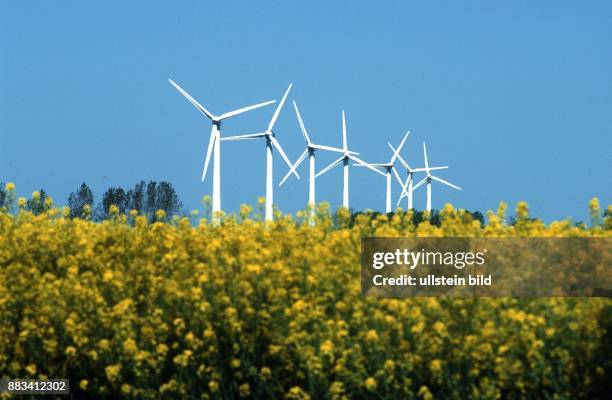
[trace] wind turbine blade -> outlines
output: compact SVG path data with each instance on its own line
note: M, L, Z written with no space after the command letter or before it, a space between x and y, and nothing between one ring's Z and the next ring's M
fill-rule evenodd
M415 185L413 187L413 192L419 187L424 184L427 180L427 177L424 178Z
M283 107L287 97L292 87L292 83L291 83L284 94L281 101L278 105L268 126L268 131L272 130L276 122L281 110Z
M408 190L407 188L410 181L411 177L409 176L406 181L402 186L402 193L401 193L396 205L396 207L399 207L400 203L404 197L408 197Z
M408 197L407 186L409 179L407 179L405 184L403 184L402 189L402 191L396 205L396 207L400 207L400 203L404 197Z
M211 132L207 153L201 179L204 181L207 170L214 145L215 141L218 140L218 130L216 133L213 125L213 129Z
M225 137L221 138L221 141L231 141L244 140L255 139L260 137L264 137L267 135L264 133L256 133L254 134L248 134L232 136Z
M347 156L354 161L362 165L383 176L387 176L385 174L369 164L362 160L354 156L351 155Z
M409 171L411 170L411 169L407 163L399 153L399 150L398 153L398 158L403 167ZM387 143L388 145L393 152L397 151L396 150L388 141Z
M396 207L399 207L402 200L406 195L405 192L402 192L402 193L398 199L397 204L396 202Z
M428 158L427 156L426 145L424 141L423 144L424 158L425 166L426 170L429 170Z
M404 192L406 191L406 187L404 183L397 172L395 168L392 168L393 173L397 181L400 185L402 188L402 192Z
M249 111L269 105L275 103L275 100L270 100L272 101L268 101L249 106L236 110L225 113L218 117L219 120L221 120L229 118L246 112Z
M406 186L399 176L395 168L392 168L392 170L396 179L400 185L402 189L400 197L398 200L396 207L399 207L400 202L404 196L408 196Z
M368 165L372 166L377 167L386 167L390 164L382 163L371 163ZM362 167L365 165L361 164L353 164L353 166L358 167Z
M308 149L306 149L300 156L293 165L292 169L289 171L287 173L284 177L279 184L279 186L282 186L283 184L289 177L292 173L292 170L296 170L297 168L306 157L308 154Z
M431 178L439 182L456 189L458 190L462 190L461 188L455 185L454 185L447 181L432 175Z
M283 150L278 141L274 136L270 135L269 134L269 138L272 143L276 148L289 167L291 172L299 179L301 179L299 175L295 170L293 166Z
M343 144L343 148L345 152L346 152L348 148L347 145L347 139L346 122L345 113L343 109L342 114L342 124Z
M407 131L398 147L397 148L394 152L392 157L389 163L392 164L393 164L395 160L398 156L406 140L410 133L410 131Z
M320 176L324 174L333 168L337 165L338 165L343 161L344 157L344 156L341 157L331 163L317 174L315 174L315 178Z
M211 113L205 108L200 104L184 90L177 84L171 79L169 79L169 81L175 88L178 91L201 112L207 117L212 120L216 119L215 118L213 114Z
M338 148L329 146L314 144L311 143L310 146L313 148L317 149L324 150L341 153L343 154L346 152L342 149ZM351 154L356 155L360 154L357 152L349 151L348 153Z
M295 101L293 101L293 104L294 108L300 127L302 133L308 145L312 144L311 143L310 139L304 124L300 113L297 105Z
M450 168L447 166L442 166L440 167L431 167L430 166L429 171L438 170L442 170ZM413 172L420 172L425 171L425 168L421 168L413 170Z

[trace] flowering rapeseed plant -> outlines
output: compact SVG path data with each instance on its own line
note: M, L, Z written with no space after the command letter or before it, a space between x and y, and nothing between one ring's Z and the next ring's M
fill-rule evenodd
M286 398L290 399L409 398L596 397L612 372L604 339L610 333L612 305L610 299L450 299L446 298L372 299L361 298L359 250L361 236L611 236L610 229L583 230L562 222L547 225L527 218L527 204L519 204L517 225L505 225L505 203L485 226L450 205L445 207L440 227L426 221L414 226L411 212L385 216L358 215L353 220L343 209L333 221L325 207L317 208L317 226L283 217L271 224L250 219L251 207L242 207L239 217L227 216L218 224L192 224L188 218L166 221L165 215L156 215L157 222L150 224L144 216L114 214L113 219L99 223L84 219L71 219L52 209L36 215L22 209L16 215L0 212L0 377L70 378L72 394L80 398Z

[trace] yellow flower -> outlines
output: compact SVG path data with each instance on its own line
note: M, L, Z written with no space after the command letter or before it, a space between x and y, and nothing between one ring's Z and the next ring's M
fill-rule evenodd
M166 215L166 212L162 209L160 209L155 212L155 216L156 220L161 220L165 219Z
M260 371L260 374L263 379L268 379L272 376L272 372L270 368L266 367L262 367Z
M443 335L445 332L446 334L446 327L443 322L437 321L433 326L434 329L439 335Z
M113 364L115 365L110 365L105 368L105 372L107 377L109 381L113 382L119 378L119 375L121 371L121 365L119 364Z
M130 354L136 353L138 349L136 343L133 339L129 338L123 342L123 347L126 352Z
M433 400L433 396L428 387L426 386L422 386L419 388L418 395L424 400Z
M32 364L29 364L26 368L27 373L30 375L35 375L37 371L37 369L36 365Z
M99 341L98 345L100 349L104 351L104 350L108 350L110 346L110 342L106 339L103 339Z
M245 384L240 385L239 389L239 393L240 397L246 397L250 396L251 392L250 391L250 387L248 383L243 383Z
M121 389L122 393L127 395L128 394L131 392L131 388L129 384L125 383L123 385L122 383Z
M310 400L310 397L303 389L298 386L293 386L286 395L286 399L291 400Z
M440 359L435 359L430 362L430 370L434 373L439 373L442 369L442 363Z
M72 346L67 346L69 347L66 347L65 353L68 357L72 357L72 356L76 355L77 351L77 349L76 348Z
M379 337L377 332L375 331L377 330L369 330L366 334L366 340L372 342L378 341Z
M326 341L322 343L320 347L321 353L326 355L330 355L333 353L334 345L330 340L326 340Z
M376 379L372 377L368 377L364 382L364 386L369 390L373 391L377 387L377 383Z
M83 390L87 390L88 384L89 386L89 381L85 379L81 379L79 383L79 387Z
M12 182L8 182L7 184L6 182L5 189L8 191L14 191L16 187L14 183Z

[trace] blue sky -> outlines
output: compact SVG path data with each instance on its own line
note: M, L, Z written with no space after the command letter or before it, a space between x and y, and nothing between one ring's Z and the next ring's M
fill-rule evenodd
M438 175L464 188L462 192L435 185L433 192L434 209L449 201L458 207L484 211L496 207L499 201L529 201L533 214L547 220L563 218L587 219L587 200L596 195L604 206L612 202L612 4L608 2L497 2L483 1L429 2L404 1L212 2L154 2L0 1L0 181L14 181L23 195L43 186L61 205L83 180L91 185L98 198L109 185L131 186L140 179L172 181L188 209L198 207L202 196L211 192L210 176L203 184L199 179L211 125L166 81L171 77L213 112L220 113L267 99L279 99L290 81L295 84L290 99L296 99L313 140L337 147L341 142L341 109L346 110L349 144L365 161L384 162L390 157L386 142L398 143L406 130L412 130L402 155L414 164L422 165L422 142L427 141L430 163L451 166ZM265 147L263 141L224 143L222 153L222 208L234 212L240 203L254 203L265 189ZM351 169L351 207L384 210L385 179L364 169ZM293 161L305 146L292 108L285 107L276 129L278 138ZM291 180L274 194L277 205L285 212L294 212L307 202L307 167L299 169L303 181ZM231 120L223 126L225 135L261 131L274 111L271 106ZM341 203L341 168L317 180L317 198L336 206ZM275 157L276 184L287 170L280 157ZM425 206L425 190L414 193L417 209ZM319 170L334 158L326 153L317 160ZM400 193L394 184L394 199Z

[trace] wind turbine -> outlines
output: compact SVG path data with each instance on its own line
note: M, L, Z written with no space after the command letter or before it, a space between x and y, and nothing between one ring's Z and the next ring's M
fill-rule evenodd
M316 144L311 141L303 121L297 105L295 101L293 101L294 108L300 127L303 136L306 142L306 148L293 165L291 170L287 172L285 176L279 184L279 186L283 185L284 183L295 169L305 160L307 155L309 159L309 191L308 202L310 217L310 223L312 224L314 220L315 208L316 201L315 198L315 154L317 150L323 150L345 154L345 150L339 148ZM354 152L349 151L350 154L359 154Z
M401 141L397 149L393 149L393 153L391 158L388 163L383 163L369 164L371 165L385 170L386 184L386 201L385 212L388 213L392 212L391 199L392 194L391 190L392 180L392 172L401 186L403 191L406 189L394 166L395 161L399 155L399 151L400 152L410 132L408 131L404 136Z
M171 79L168 81L193 105L205 116L212 121L212 127L205 161L202 174L202 181L204 181L211 156L213 153L213 179L212 202L212 211L213 219L217 219L221 208L221 200L220 187L221 183L220 172L220 143L221 125L222 121L229 118L276 102L274 100L268 101L254 105L249 106L219 115L215 115L210 112L200 104L176 83Z
M414 186L413 190L415 190L419 187L425 183L427 183L427 202L426 207L427 211L431 211L431 181L434 180L456 189L458 190L462 190L461 188L431 174L428 162L426 147L425 143L423 143L424 158L425 164L426 177L424 178L418 183Z
M374 167L353 155L355 153L348 150L345 112L342 110L342 124L343 146L343 155L315 175L315 178L324 174L341 163L343 163L343 207L347 209L349 208L349 159L368 168L375 172L384 176L384 174Z
M250 140L262 137L266 139L266 191L265 214L265 220L269 221L273 220L273 146L276 148L289 167L291 172L299 179L301 179L294 169L292 165L275 136L273 129L281 110L292 87L291 83L285 92L281 101L277 107L268 125L267 129L263 132L252 134L241 135L226 137L221 139L222 141L243 140Z
M398 207L403 197L407 197L407 210L413 209L413 189L414 173L426 171L426 168L411 168L402 156L398 153L398 159L402 165L406 170L407 174L407 178L405 183L401 184L402 188L402 192L397 202ZM430 167L429 171L447 169L447 166L442 166L440 167ZM393 152L395 149L388 141L388 145ZM408 186L408 189L405 187Z

